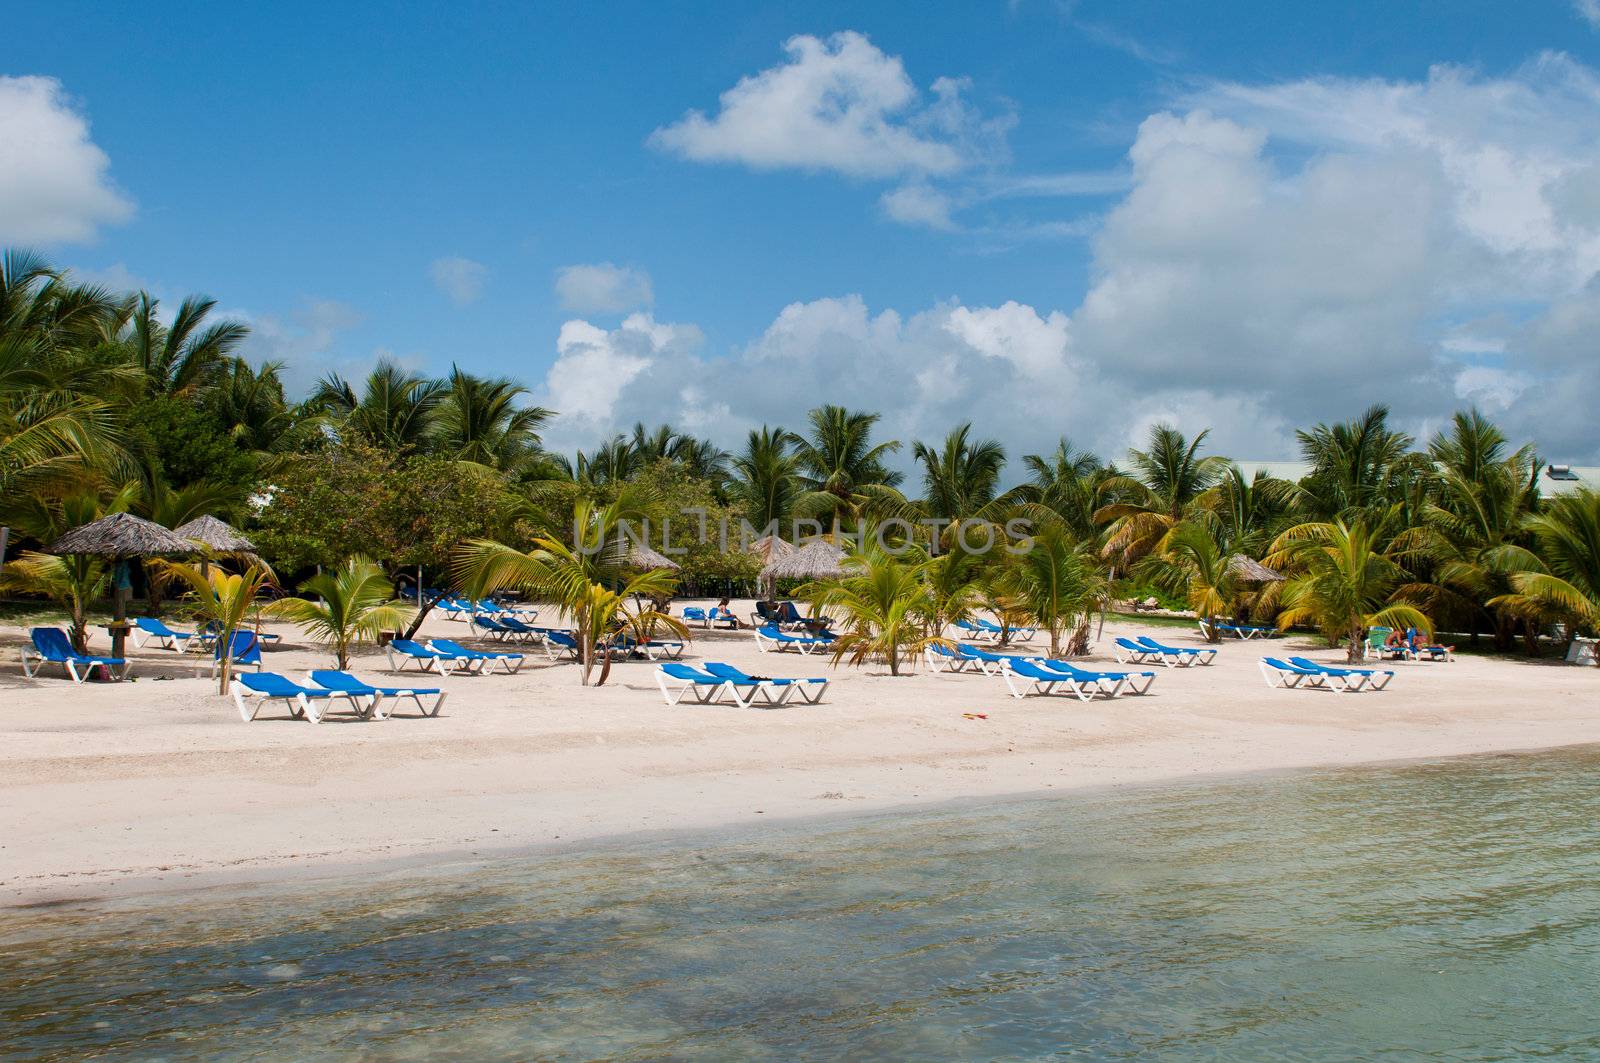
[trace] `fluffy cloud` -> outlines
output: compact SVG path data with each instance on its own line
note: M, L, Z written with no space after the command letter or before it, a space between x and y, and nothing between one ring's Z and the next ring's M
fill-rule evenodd
M1592 27L1600 29L1600 0L1574 0L1573 5L1576 12Z
M374 352L370 357L335 357L334 347L341 334L359 325L364 318L357 310L347 304L331 299L309 299L286 316L253 313L235 309L219 309L213 317L241 321L251 328L240 354L251 362L278 361L284 364L283 377L286 389L293 396L305 394L322 375L332 371L353 379L364 376L385 352Z
M759 169L828 170L857 177L890 177L903 174L952 174L980 158L990 158L1002 151L1010 117L984 119L963 99L964 80L941 77L931 85L932 99L926 102L907 74L900 58L883 53L860 33L842 32L823 39L807 35L794 36L784 44L787 62L743 79L721 95L719 111L712 117L693 109L676 123L653 132L650 144L699 162L737 162Z
M653 290L650 277L645 271L604 263L565 266L557 271L555 289L564 309L578 313L617 313L648 306L653 302Z
M883 194L879 201L887 217L902 224L944 230L949 230L955 227L951 217L952 201L948 195L923 183L905 185Z
M0 244L85 242L93 238L99 226L124 222L133 214L133 204L114 185L108 176L109 158L91 139L87 121L71 104L58 80L40 76L0 77Z
M557 339L557 356L546 377L542 403L560 414L547 438L556 448L592 447L599 437L624 424L618 413L619 399L653 365L684 363L704 338L695 326L656 322L649 314L639 313L628 316L617 329L609 330L581 320L566 321Z
M488 275L488 268L481 263L459 256L447 256L436 259L430 264L429 275L434 285L457 306L465 306L480 298Z

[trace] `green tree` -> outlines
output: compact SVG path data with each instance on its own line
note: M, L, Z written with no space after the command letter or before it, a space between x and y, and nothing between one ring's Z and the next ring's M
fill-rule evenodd
M1126 569L1151 550L1176 523L1193 516L1215 501L1215 488L1226 473L1229 463L1219 456L1200 456L1200 451L1210 430L1202 431L1190 441L1171 425L1159 424L1151 428L1148 449L1128 451L1133 474L1110 476L1100 484L1102 496L1113 499L1094 514L1097 523L1110 523L1104 554Z
M412 610L394 598L393 586L381 567L367 558L356 555L335 569L318 574L301 584L302 591L316 596L317 600L286 598L268 605L266 611L297 625L310 637L332 651L340 670L348 668L351 646L359 641L375 641L383 631L400 629L411 619Z
M1547 502L1545 511L1527 520L1526 525L1536 538L1540 570L1514 572L1510 577L1513 591L1490 601L1490 607L1510 609L1517 614L1532 617L1552 615L1565 619L1572 633L1600 631L1600 493L1587 488L1571 495L1558 496Z
M923 619L927 604L922 579L926 557L916 547L908 547L908 557L896 557L881 545L871 533L844 560L844 574L835 579L816 581L799 588L800 594L831 615L842 616L842 629L833 645L833 662L845 659L858 666L869 660L885 660L892 676L899 676L901 661L914 656L938 636L929 634Z
M1408 580L1406 571L1382 551L1377 534L1361 520L1352 525L1337 521L1304 523L1287 530L1275 540L1265 563L1281 571L1293 571L1283 592L1278 624L1283 628L1306 623L1317 625L1333 644L1346 639L1348 660L1354 663L1361 658L1365 628L1379 624L1397 628L1415 627L1431 634L1432 624L1416 606L1394 599L1395 592Z
M871 442L872 430L880 419L878 414L850 411L840 406L826 405L809 411L810 436L797 438L796 451L804 493L795 504L796 515L829 521L836 534L845 523L854 524L886 510L903 508L906 502L896 489L904 477L886 466L883 459L900 449L899 441Z
M1055 524L1040 528L1006 567L1003 574L1005 590L1027 614L1049 633L1051 657L1059 657L1063 651L1062 641L1069 628L1073 633L1065 652L1076 656L1087 652L1092 616L1108 597L1109 587L1095 556L1092 542L1077 542L1063 525Z
M796 506L804 490L799 475L800 461L794 450L799 439L782 428L763 427L749 431L744 450L732 459L733 480L732 497L746 519L757 529L780 528L793 516Z
M1192 520L1174 525L1149 555L1137 565L1134 573L1166 592L1185 597L1190 609L1206 622L1206 633L1210 641L1218 641L1217 619L1234 616L1243 588L1226 546L1218 540L1212 523Z
M252 563L241 572L231 573L216 566L203 567L181 562L163 562L166 578L189 587L188 603L200 619L215 626L219 645L230 648L235 633L242 629L263 590L274 583L272 571L263 564ZM232 653L224 652L220 655L219 694L228 694L232 673Z
M511 474L523 473L542 453L539 433L552 417L552 412L540 407L520 404L528 389L507 379L476 377L457 368L453 368L446 390L440 396L435 449L440 455L477 463Z
M393 452L408 452L424 449L437 431L441 404L448 384L406 371L388 359L381 359L368 376L359 397L350 383L337 374L330 374L319 381L308 403L310 408L316 410L340 438Z

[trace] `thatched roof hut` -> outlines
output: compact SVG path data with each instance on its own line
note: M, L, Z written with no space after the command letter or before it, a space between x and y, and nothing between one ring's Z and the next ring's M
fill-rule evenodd
M211 515L207 514L180 526L173 531L186 539L197 542L211 550L221 553L254 553L256 548L252 542L229 524Z
M844 573L843 563L846 555L843 549L826 539L818 538L806 544L790 556L770 563L762 572L763 578L780 579L824 579L838 577Z
M47 547L45 552L57 555L90 555L121 559L155 556L185 555L196 553L195 544L157 523L120 511L69 531Z
M628 553L627 562L628 567L640 571L665 570L679 570L680 566L662 554L641 543L633 546Z
M1243 581L1256 583L1285 581L1286 576L1242 554L1237 554L1230 557L1228 564L1229 571Z
M792 557L799 550L795 545L775 535L768 535L757 539L750 544L750 551L760 558L764 566Z

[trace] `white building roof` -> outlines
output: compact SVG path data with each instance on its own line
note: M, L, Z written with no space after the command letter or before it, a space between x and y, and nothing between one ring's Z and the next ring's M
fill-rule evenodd
M1574 493L1583 486L1600 492L1600 467L1567 465L1561 462L1545 463L1539 472L1539 488L1542 495L1550 496ZM1303 461L1252 461L1240 460L1235 462L1249 479L1259 471L1265 471L1269 476L1297 482L1311 471L1311 465Z

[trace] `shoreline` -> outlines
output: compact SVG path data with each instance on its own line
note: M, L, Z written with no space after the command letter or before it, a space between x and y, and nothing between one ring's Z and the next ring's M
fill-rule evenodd
M1261 656L1303 652L1331 661L1334 655L1303 638L1224 644L1214 666L1161 670L1151 695L1085 703L1066 697L1011 699L998 677L925 672L893 679L870 669L830 668L825 658L758 653L748 633L697 633L687 660L726 660L753 674L824 675L834 680L822 705L766 710L663 704L649 662L619 664L606 687L579 688L575 668L535 656L517 675L428 679L450 692L442 717L312 723L269 715L247 725L207 680L192 678L194 659L151 649L135 658L140 683L75 685L0 673L0 906L38 905L470 860L690 835L977 801L1010 800L1228 776L1600 744L1594 669L1486 658L1400 665L1388 691L1353 695L1267 688L1255 665ZM268 657L268 669L297 677L326 659L290 629ZM383 660L369 653L353 663L357 674L387 675ZM428 636L460 636L463 625L430 617ZM1110 624L1103 639L1141 632L1136 624ZM0 658L21 634L0 627ZM1167 641L1200 644L1168 628ZM1103 651L1089 661L1116 667ZM173 681L149 681L159 668Z
M308 883L357 877L430 876L476 871L500 863L567 854L601 854L628 849L674 847L689 849L728 844L753 844L770 834L847 828L901 813L920 815L1174 787L1213 785L1303 773L1411 766L1496 756L1519 756L1566 749L1600 748L1600 742L1584 741L1553 745L1480 749L1369 760L1344 760L1169 775L1008 792L987 792L829 810L813 810L736 820L686 821L673 825L610 833L596 833L495 847L422 849L388 855L340 856L324 853L264 857L242 865L98 870L70 876L67 882L33 892L25 887L0 897L0 912L56 910L201 893L224 888L269 889L293 882Z

